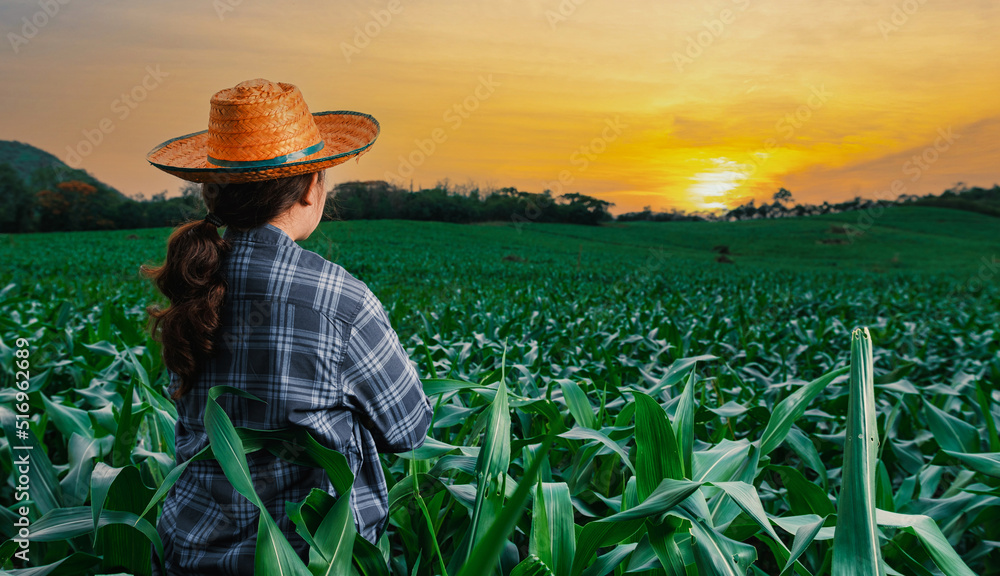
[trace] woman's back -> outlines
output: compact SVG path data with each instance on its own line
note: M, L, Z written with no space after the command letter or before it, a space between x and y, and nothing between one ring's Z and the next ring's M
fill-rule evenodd
M207 393L212 386L227 385L246 390L264 402L224 394L218 400L236 426L261 429L304 427L321 443L344 454L356 477L352 505L360 534L374 543L386 520L386 486L377 452L397 452L413 449L423 442L432 411L416 373L376 297L367 286L340 267L299 246L281 230L269 224L244 232L227 231L224 238L232 245L220 268L227 284L215 356L206 363L196 385L178 401L177 462L184 462L209 443L202 424ZM258 510L232 487L214 460L192 462L165 502L160 527L168 557L176 562L166 568L191 573L252 573ZM304 554L306 546L285 513L285 501L300 502L314 486L336 495L323 470L290 464L263 450L249 455L251 476L263 501L293 545Z

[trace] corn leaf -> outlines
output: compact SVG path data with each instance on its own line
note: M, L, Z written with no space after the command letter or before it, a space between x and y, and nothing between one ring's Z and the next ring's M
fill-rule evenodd
M692 367L685 387L680 397L675 413L673 427L676 432L680 455L687 478L693 478L692 457L694 438L694 391L696 380L696 370Z
M491 567L496 565L508 536L513 529L522 511L538 473L541 463L551 446L552 438L546 438L537 457L525 473L514 494L503 508L500 514L486 532L485 536L475 542L471 552L457 576L480 576L485 572L484 567Z
M636 411L635 417L636 471L638 493L640 501L645 500L660 484L665 479L684 479L684 473L676 438L665 411L654 399L640 392L634 392Z
M593 409L586 394L576 382L565 380L559 383L566 403L571 414L578 425L586 428L593 429L597 427L596 420Z
M794 422L804 414L808 406L833 380L849 371L850 367L846 366L827 373L800 388L776 405L760 440L760 456L766 456L783 442Z
M877 510L877 516L878 526L897 527L916 536L921 542L940 570L947 576L974 576L973 572L958 555L932 518L925 515L909 515Z
M935 439L942 450L971 453L979 451L980 431L966 422L947 413L929 402L925 402L924 407L928 425Z
M881 556L878 531L875 520L875 479L877 462L878 440L874 394L872 344L867 328L855 330L852 335L850 392L848 406L844 460L833 551L832 576L884 576L886 572Z
M960 461L966 466L976 471L996 478L1000 478L1000 453L967 454L967 453L944 450L945 453Z
M568 485L562 482L556 483L539 482L536 488L533 506L533 515L529 540L529 553L535 555L550 569L557 574L568 574L572 567L576 544L576 535L574 529L574 514Z
M793 543L788 560L781 572L781 576L791 571L799 557L807 550L809 545L814 541L822 528L826 518L818 518L801 526L795 531Z
M226 477L237 491L260 509L255 560L255 572L261 574L275 574L281 576L310 576L309 570L280 530L264 504L255 491L242 441L228 416L216 400L221 394L230 393L256 400L257 398L245 391L229 386L215 386L209 390L204 417L205 427L213 453Z
M480 449L476 465L476 498L470 523L467 559L470 558L476 543L481 541L500 517L505 495L505 482L510 460L511 449L510 430L511 424L509 411L507 391L503 376L501 376L495 397L489 408L487 424L483 445Z

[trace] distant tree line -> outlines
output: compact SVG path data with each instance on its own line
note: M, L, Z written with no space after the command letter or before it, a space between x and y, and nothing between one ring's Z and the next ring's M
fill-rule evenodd
M205 210L198 184L187 184L179 197L167 198L164 191L149 198L124 196L81 171L54 167L40 167L24 179L10 164L0 164L0 233L122 229L174 226L189 219L201 217ZM369 219L402 219L470 223L487 221L565 223L595 225L615 219L609 212L612 203L579 193L569 193L553 196L549 190L533 193L507 187L484 192L472 184L455 186L444 180L432 188L415 191L407 190L385 181L348 182L337 185L330 193L330 204L336 218L344 220ZM990 188L969 188L960 183L940 194L920 196L904 195L892 201L877 201L860 198L838 203L796 204L792 193L783 187L774 194L772 203L751 201L725 212L654 212L647 206L643 211L620 214L617 221L728 221L796 217L864 210L876 204L932 206L965 210L1000 217L1000 184Z
M608 210L612 203L578 193L568 193L553 197L548 189L540 194L520 191L511 186L484 193L474 186L451 187L447 181L439 182L434 188L411 192L384 181L342 183L335 187L331 196L338 217L346 220L359 219L398 219L439 221L466 223L490 221L525 222L553 222L592 225L614 219Z
M0 164L0 233L123 229L174 226L189 219L201 217L205 210L198 184L189 184L183 187L181 196L167 199L165 191L150 198L125 196L90 177L85 172L51 167L39 168L25 181L14 168L7 164ZM351 182L338 185L330 193L332 209L338 219L395 219L428 220L464 223L489 221L524 222L555 222L592 225L614 219L608 210L612 203L578 193L564 194L554 197L547 190L540 194L525 192L509 187L485 193L472 186L451 186L446 179L432 188L412 192L383 181Z
M617 217L618 221L731 221L799 217L864 210L879 204L886 205L912 205L958 209L975 212L1000 218L1000 184L990 188L968 188L961 182L939 194L928 194L924 196L902 195L894 200L872 200L859 197L841 203L803 204L795 203L792 193L783 187L772 196L773 203L763 202L759 205L753 200L730 210L722 212L687 212L683 211L653 212L647 206L644 211L621 214Z

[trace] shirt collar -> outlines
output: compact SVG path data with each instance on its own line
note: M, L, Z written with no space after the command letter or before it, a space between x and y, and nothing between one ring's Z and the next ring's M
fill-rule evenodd
M233 241L253 242L264 244L272 244L292 246L298 246L283 230L269 223L265 223L255 228L239 231L227 227L223 236L226 240Z

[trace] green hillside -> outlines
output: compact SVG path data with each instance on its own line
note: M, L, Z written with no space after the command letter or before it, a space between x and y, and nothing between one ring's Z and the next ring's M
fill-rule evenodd
M124 197L121 192L95 178L83 170L71 168L52 154L26 143L16 141L0 140L0 164L9 164L29 188L42 188L50 186L55 183L75 180L88 183L97 188L112 191L118 195Z
M549 273L553 267L568 271L599 271L620 268L622 274L639 272L644 267L677 265L746 272L761 268L781 270L944 273L959 276L973 274L983 265L982 258L1000 257L1000 219L958 210L904 206L887 208L863 234L842 234L843 226L860 228L857 212L803 218L725 222L611 223L597 227L562 224L462 224L398 220L366 220L326 222L302 245L363 274L385 268L386 279L393 277L393 261L406 258L406 268L396 264L397 274L453 268L455 253L474 249L477 273L489 274L493 269L516 270L525 276ZM141 263L160 258L171 228L151 228L138 230L99 231L0 236L0 254L4 261L31 269L39 257L76 274L105 276L109 253L125 275L132 275ZM468 272L456 268L454 282L459 283ZM83 254L78 246L89 248Z
M552 249L583 250L585 254L595 250L618 252L646 252L658 250L673 257L710 261L722 250L733 265L802 268L844 268L883 272L896 269L935 272L969 272L978 269L980 257L1000 256L1000 219L970 212L949 209L900 206L886 207L880 218L872 218L870 226L864 212L850 212L812 217L732 222L643 222L610 224L597 230L565 225L527 225L522 235L530 242L550 243Z

